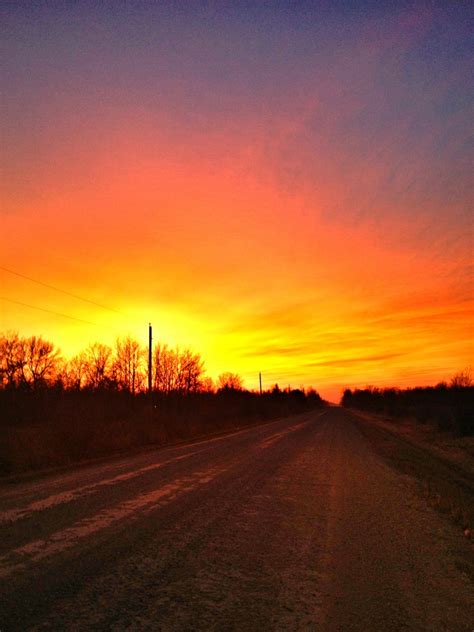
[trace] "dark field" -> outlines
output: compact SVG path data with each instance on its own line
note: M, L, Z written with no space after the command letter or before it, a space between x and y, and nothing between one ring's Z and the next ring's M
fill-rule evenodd
M7 474L64 465L153 445L161 445L230 430L243 426L323 407L324 403L315 391L305 393L300 390L268 392L261 395L241 390L226 389L216 393L191 393L187 395L153 393L153 399L146 393L136 394L114 390L69 390L50 388L30 389L29 388L0 389L0 473Z

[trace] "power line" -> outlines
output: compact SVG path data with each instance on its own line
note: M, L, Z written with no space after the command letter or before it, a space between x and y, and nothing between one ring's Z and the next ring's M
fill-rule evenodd
M28 280L32 282L45 287L64 294L72 297L79 300L89 303L101 308L121 315L128 318L124 313L116 309L109 307L97 302L80 296L70 292L38 280L23 274L7 268L3 266L0 266L0 270L2 270L8 273Z
M90 325L101 327L96 323L65 314L44 308L32 305L11 299L6 297L0 296L0 300L7 301L12 303L41 311L72 320L73 320Z

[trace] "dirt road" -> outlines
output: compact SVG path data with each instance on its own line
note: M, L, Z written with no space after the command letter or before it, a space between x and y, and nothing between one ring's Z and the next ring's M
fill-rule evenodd
M352 414L337 407L240 431L228 436L85 467L66 474L0 487L0 627L1 631L37 629L68 630L265 630L384 631L396 630L467 631L474 630L474 587L458 560L472 554L472 545L451 523L433 510L418 494L414 479L390 467L365 437Z

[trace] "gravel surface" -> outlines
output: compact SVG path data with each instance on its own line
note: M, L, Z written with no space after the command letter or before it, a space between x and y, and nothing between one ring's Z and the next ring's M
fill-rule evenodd
M435 510L419 492L417 481L387 460L350 412L333 407L203 441L155 451L26 482L0 485L0 630L255 630L389 631L393 630L470 631L474 630L474 586L457 558L473 556L472 545L448 519ZM404 450L394 437L394 450Z

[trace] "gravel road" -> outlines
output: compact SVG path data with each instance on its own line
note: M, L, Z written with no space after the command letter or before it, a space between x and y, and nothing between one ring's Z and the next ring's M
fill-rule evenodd
M0 484L0 631L40 629L63 630L260 630L389 631L393 630L470 631L474 630L474 586L458 561L459 556L472 555L472 544L445 518L426 503L412 478L389 465L360 430L360 421L341 408L333 407L203 441L149 452L15 484Z

